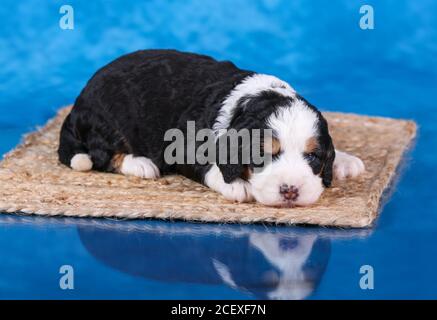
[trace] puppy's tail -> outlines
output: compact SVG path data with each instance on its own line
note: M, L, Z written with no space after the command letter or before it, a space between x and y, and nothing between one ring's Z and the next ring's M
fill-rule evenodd
M58 151L59 161L77 171L88 171L92 169L93 165L91 158L88 154L86 149L79 137L75 134L74 125L71 119L71 114L69 114L65 120L63 124L61 129L59 146Z

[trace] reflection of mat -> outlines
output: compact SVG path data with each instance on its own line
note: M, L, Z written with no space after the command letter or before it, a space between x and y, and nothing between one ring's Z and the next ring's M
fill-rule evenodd
M362 227L370 225L377 215L382 193L392 180L403 153L416 133L416 124L408 121L334 113L326 113L335 145L338 149L350 152L362 158L366 166L367 172L356 180L334 181L332 188L326 190L316 205L303 208L272 208L253 203L233 203L224 199L218 194L199 184L178 176L169 176L153 181L113 174L92 172L80 173L58 164L56 152L60 127L69 110L65 108L60 111L57 117L40 130L27 136L22 145L10 152L0 164L0 211L30 213L42 215L58 215L84 217L156 218L194 220L208 222L238 222L242 223L265 222L294 224L299 223L339 226Z

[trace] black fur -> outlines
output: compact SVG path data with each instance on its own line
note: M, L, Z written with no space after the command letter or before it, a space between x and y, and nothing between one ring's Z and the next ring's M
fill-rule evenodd
M322 178L323 185L326 187L330 187L332 182L333 176L333 165L335 158L335 149L329 131L328 124L326 120L318 109L301 96L297 94L297 98L305 102L308 107L315 111L318 117L318 141L319 147L315 154L315 160L309 162L314 174L320 174Z
M73 156L78 153L86 153L90 155L95 170L112 171L111 160L114 154L121 153L147 157L159 168L161 174L178 173L201 183L211 164L202 165L198 164L169 165L164 162L164 151L169 142L164 142L164 135L167 130L177 128L186 133L187 121L196 121L196 129L212 128L223 101L235 86L255 72L238 69L233 63L227 61L219 62L207 56L170 50L142 50L120 57L96 72L79 95L70 114L63 124L60 138L59 161L68 166ZM242 98L234 112L230 127L238 130L244 128L266 128L265 120L275 109L284 104L291 98L283 96L273 91L264 91L255 95ZM332 176L333 149L326 122L318 110L312 106L321 119L320 134L320 160L324 163L323 172L314 172L322 176L324 185L329 187ZM231 182L241 175L244 168L242 164L219 165L226 182Z
M87 153L91 156L94 170L111 171L110 160L115 153L124 153L144 156L151 159L157 166L162 174L177 171L197 181L201 181L207 168L184 165L168 166L163 160L163 153L165 149L164 134L168 129L178 128L186 132L187 120L195 120L198 127L211 128L217 116L220 104L235 85L254 72L241 70L229 61L219 62L206 56L169 50L145 50L135 52L121 57L99 70L89 81L76 100L73 109L63 125L60 138L59 159L64 165L70 165L71 158L77 153Z

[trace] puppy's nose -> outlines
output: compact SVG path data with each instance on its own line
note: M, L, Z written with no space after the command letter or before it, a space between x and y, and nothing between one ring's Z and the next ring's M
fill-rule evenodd
M279 191L282 196L287 200L291 200L293 201L297 199L299 195L299 189L294 186L289 186L286 184L282 184Z

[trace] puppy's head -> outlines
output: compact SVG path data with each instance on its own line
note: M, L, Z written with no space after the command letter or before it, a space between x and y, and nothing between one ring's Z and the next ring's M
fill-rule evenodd
M238 129L271 129L271 136L263 136L261 152L271 160L263 164L261 168L252 163L245 165L240 163L234 164L219 165L226 182L229 183L238 178L246 179L250 183L253 196L260 203L271 206L282 206L289 207L310 205L317 201L325 188L331 186L333 161L335 157L334 147L328 129L327 121L317 109L297 94L286 94L271 89L258 91L256 95L246 95L240 98L228 127ZM239 150L245 148L244 143Z
M267 205L280 206L310 205L318 200L325 187L329 187L332 179L332 168L335 152L328 130L327 122L319 112L302 99L296 97L286 105L280 107L267 118L266 127L272 129L273 137L265 139L264 152L272 154L272 162L266 165L261 171L254 171L249 179L254 197L260 202Z

